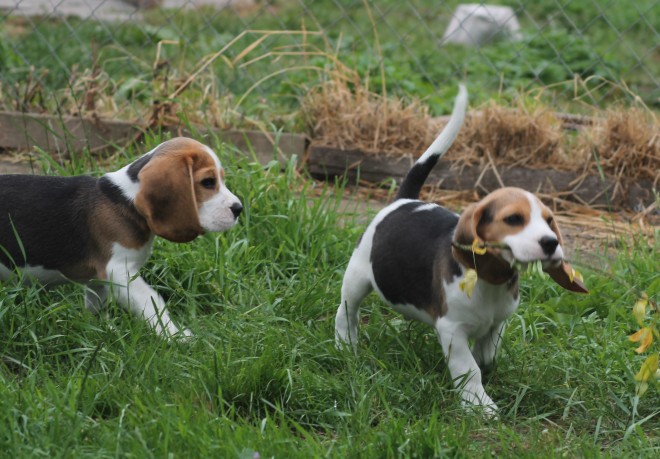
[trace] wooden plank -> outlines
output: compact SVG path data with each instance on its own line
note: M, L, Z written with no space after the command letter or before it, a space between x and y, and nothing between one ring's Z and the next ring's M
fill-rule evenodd
M499 166L496 175L490 166L472 166L458 167L447 160L440 160L425 183L449 190L469 190L477 188L486 193L501 187L500 178L505 186L515 186L537 193L555 194L562 193L564 198L592 205L605 206L621 206L632 209L638 209L652 204L655 200L650 180L629 184L625 194L618 192L615 201L610 200L615 184L613 178L602 179L595 175L588 176L578 184L578 174L572 172L549 169L535 169L524 167ZM400 182L414 161L412 156L395 157L383 155L368 155L356 150L347 151L326 147L311 146L308 157L308 170L314 176L322 178L337 176L345 176L350 180L358 179L376 183L392 178Z
M145 132L144 126L130 122L66 116L60 116L14 112L0 112L0 149L27 150L38 148L48 152L75 153L87 148L93 153L101 154L125 145ZM225 142L233 144L241 151L255 156L260 163L266 164L276 158L283 165L293 156L303 158L308 140L303 135L284 133L267 133L256 131L223 131L196 126L196 137L207 138L218 136ZM169 126L162 130L177 135L191 135L189 130L181 126Z
M257 131L227 131L220 134L222 141L235 145L238 150L248 153L252 150L259 163L264 165L275 159L283 166L295 155L298 161L301 161L305 153L308 143L307 138L303 135L288 133L265 133Z
M137 135L142 131L133 123L112 121L108 122L78 117L59 117L51 115L37 114L29 114L17 112L0 112L0 148L18 150L25 150L37 147L50 152L80 151L87 147L93 152L125 141Z
M34 168L30 163L24 162L19 162L7 161L0 158L0 174L34 174L38 168Z

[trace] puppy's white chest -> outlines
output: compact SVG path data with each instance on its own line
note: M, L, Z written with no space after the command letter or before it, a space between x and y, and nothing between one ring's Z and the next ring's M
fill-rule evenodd
M450 320L459 323L467 330L470 337L479 338L489 332L493 325L504 321L518 308L519 298L515 298L506 285L493 285L478 279L469 298L467 292L460 288L460 281L464 278L458 277L448 284L444 284L447 304L447 312L446 317Z

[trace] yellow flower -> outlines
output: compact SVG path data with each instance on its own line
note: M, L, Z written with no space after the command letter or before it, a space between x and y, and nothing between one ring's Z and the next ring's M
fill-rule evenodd
M632 335L629 336L629 340L632 342L641 342L640 346L634 350L636 351L634 352L641 353L645 352L648 347L652 344L653 340L653 332L652 327L644 327Z
M477 275L476 270L470 269L466 271L463 279L460 281L459 286L460 290L464 292L468 298L471 298L474 289L476 284L477 279Z
M486 254L487 250L485 247L481 247L478 239L474 239L474 240L471 247L473 253L480 255Z

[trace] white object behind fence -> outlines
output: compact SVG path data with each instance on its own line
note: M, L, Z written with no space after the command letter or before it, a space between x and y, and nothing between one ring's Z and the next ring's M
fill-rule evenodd
M464 4L458 6L443 37L442 43L455 43L470 46L482 46L498 39L520 40L521 36L519 23L515 13L512 8L503 6L476 4Z

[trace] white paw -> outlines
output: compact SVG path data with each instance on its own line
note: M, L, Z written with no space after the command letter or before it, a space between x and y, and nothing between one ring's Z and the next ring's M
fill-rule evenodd
M471 412L475 414L482 415L485 420L499 420L499 411L497 406L493 403L484 405L478 404L474 404L467 402L463 400L461 404L466 410Z
M496 420L499 418L498 413L499 411L497 406L487 394L482 390L479 395L473 392L462 391L461 396L461 405L471 411L482 414L485 419L492 420Z
M155 329L158 334L164 338L169 341L174 341L185 342L189 341L194 336L192 332L188 329L180 329L170 321L164 327L159 324L156 325Z
M180 330L177 334L173 336L173 338L179 341L187 342L191 340L194 335L190 330L186 328L187 329Z

